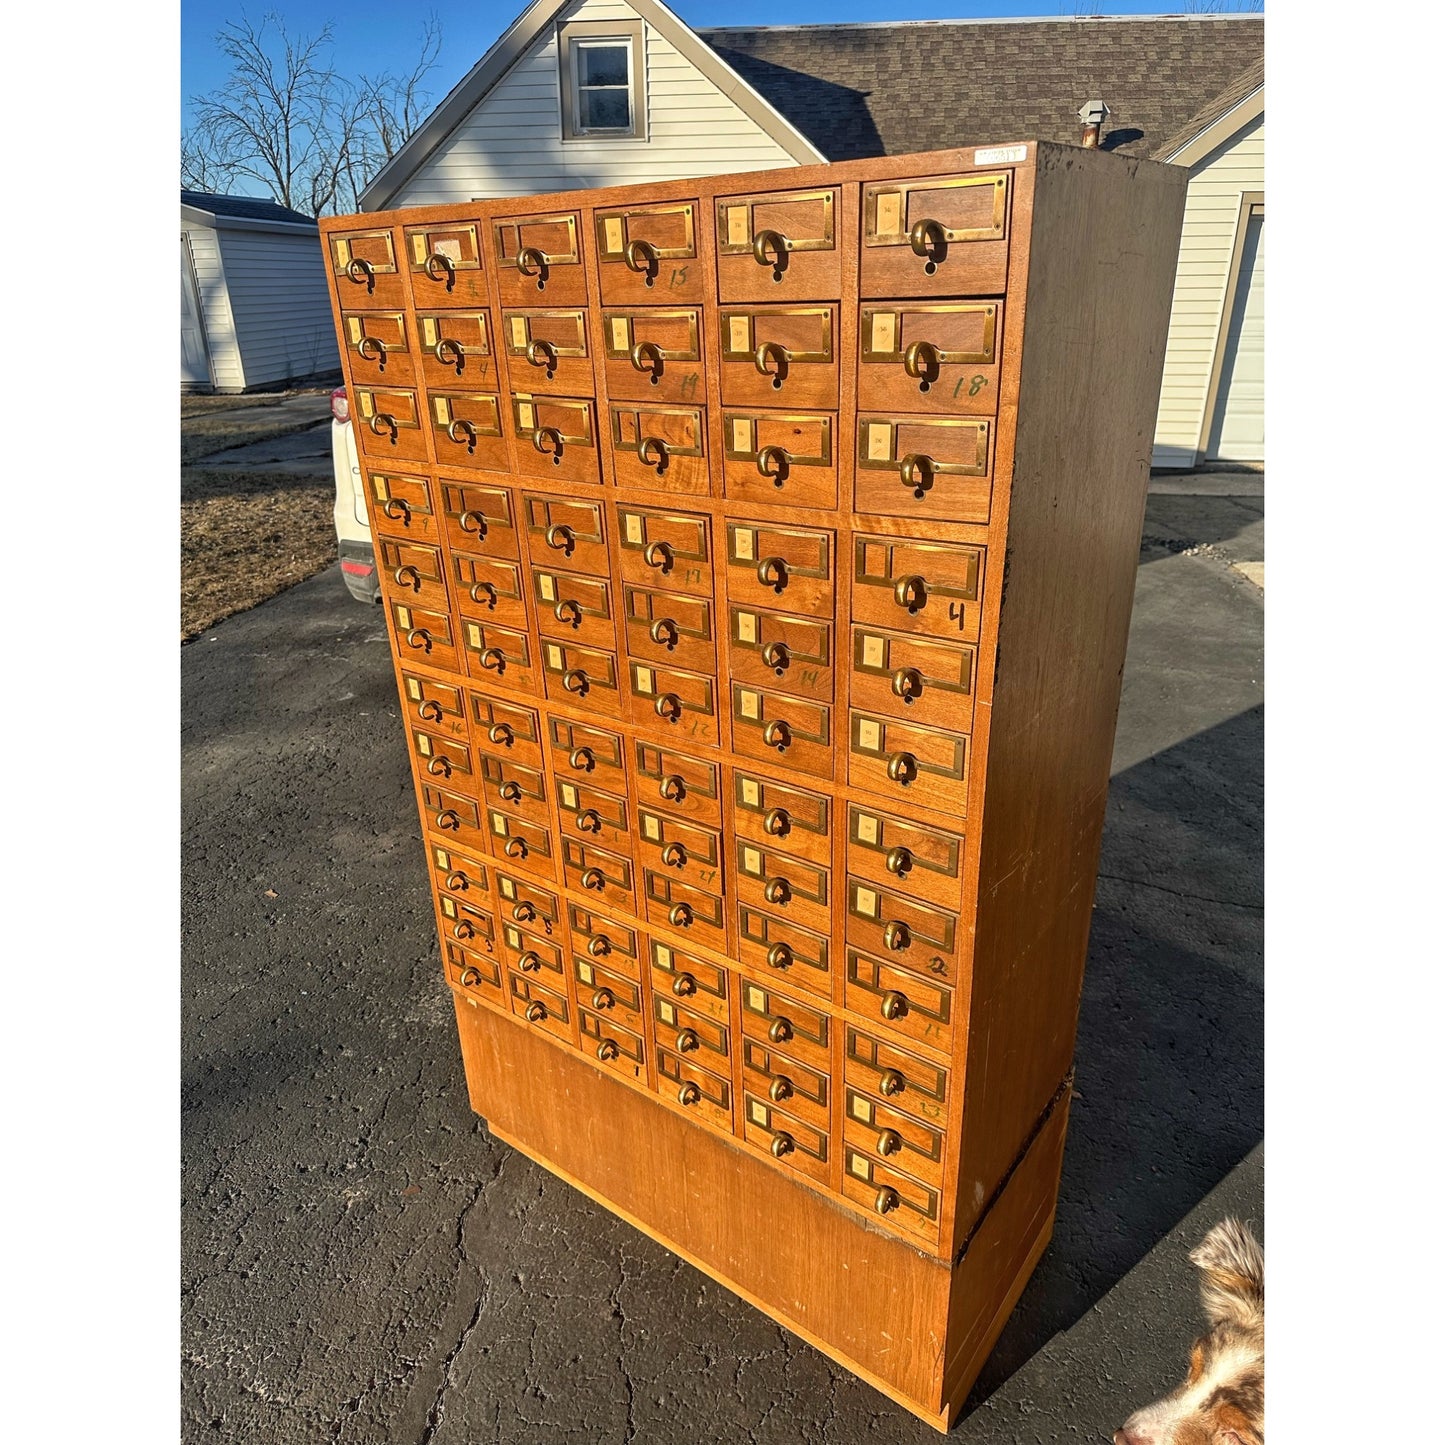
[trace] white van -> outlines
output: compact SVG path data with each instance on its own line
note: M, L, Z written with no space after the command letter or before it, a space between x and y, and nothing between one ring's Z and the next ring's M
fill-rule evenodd
M361 475L349 413L349 402L344 386L331 392L333 466L335 485L334 517L342 577L348 589L358 601L379 604L381 597Z

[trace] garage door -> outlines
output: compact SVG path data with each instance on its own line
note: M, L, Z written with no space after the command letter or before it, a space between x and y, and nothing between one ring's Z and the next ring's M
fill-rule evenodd
M1264 460L1264 208L1256 207L1249 217L1221 372L1215 420L1207 453L1211 459L1256 462Z
M200 315L192 259L184 233L181 238L181 380L183 385L209 385L211 381L206 349L205 337Z

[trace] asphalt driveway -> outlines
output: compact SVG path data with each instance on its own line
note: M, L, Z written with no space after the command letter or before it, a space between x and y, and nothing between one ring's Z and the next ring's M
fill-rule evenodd
M490 1137L470 1112L438 952L381 614L351 600L334 568L201 636L183 649L182 1436L186 1442L474 1443L926 1442L938 1435L645 1237ZM1187 1249L1226 1211L1262 1224L1262 588L1263 497L1252 478L1158 486L1146 522L1078 1040L1076 1086L1055 1235L952 1436L964 1442L1103 1441L1132 1408L1179 1381L1197 1320Z

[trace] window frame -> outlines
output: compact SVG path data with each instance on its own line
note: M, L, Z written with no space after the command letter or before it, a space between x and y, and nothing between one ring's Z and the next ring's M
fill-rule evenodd
M647 138L645 67L645 38L643 21L603 22L599 21L562 23L556 28L559 69L561 140L565 143L645 142ZM579 126L580 96L579 58L581 47L576 42L608 42L628 47L630 129L607 129L587 130Z

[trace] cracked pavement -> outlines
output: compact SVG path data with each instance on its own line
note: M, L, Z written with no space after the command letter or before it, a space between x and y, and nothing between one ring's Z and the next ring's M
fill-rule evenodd
M381 614L351 601L334 568L183 647L182 1440L359 1445L584 1442L792 1445L934 1441L938 1434L647 1238L492 1138L470 1111L440 962ZM964 1442L1104 1441L1131 1409L1180 1382L1198 1319L1188 1248L1228 1210L1263 1225L1262 592L1236 564L1263 560L1263 488L1213 477L1194 491L1180 478L1150 494L1079 1030L1076 1085L1055 1234L952 1435Z

